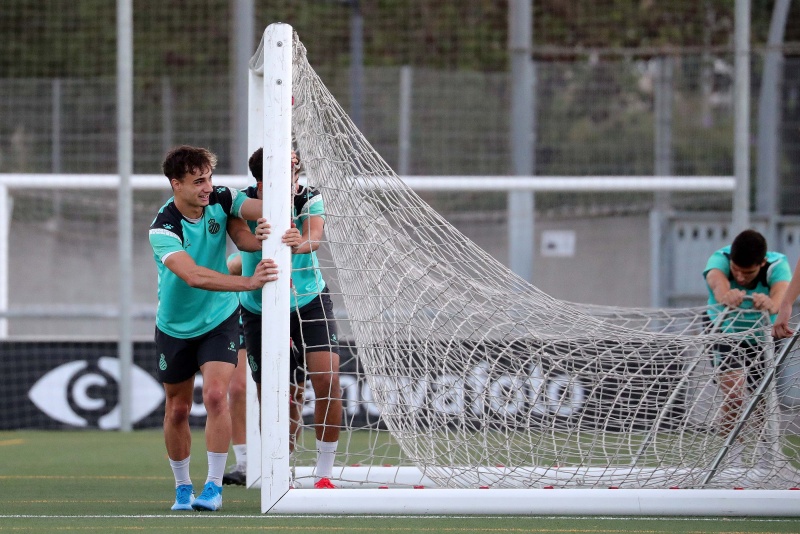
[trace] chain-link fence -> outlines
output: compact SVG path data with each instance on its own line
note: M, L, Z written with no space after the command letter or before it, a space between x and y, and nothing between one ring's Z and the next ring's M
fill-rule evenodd
M466 2L421 1L293 0L134 0L134 174L158 174L164 152L179 142L209 147L219 155L218 174L244 172L244 162L237 159L246 125L236 113L241 103L236 67L252 53L263 29L272 21L290 22L307 48L309 60L334 95L389 164L404 175L502 175L511 173L508 2L491 0ZM643 175L733 175L733 57L734 3L727 0L655 2L533 0L533 36L535 131L535 174L550 176ZM116 5L105 0L5 0L0 17L0 173L116 173ZM114 289L96 290L105 278L113 289L115 195L80 192L19 190L15 192L9 253L10 307L38 303L114 303ZM640 228L654 202L652 194L615 195L551 193L536 195L537 216L543 230L559 230L568 219L595 228L594 217L614 218L613 237L602 246L620 261L607 266L617 273L639 256L648 238L630 230ZM800 214L794 198L800 188L800 6L794 2L784 23L777 130L780 213ZM425 199L504 262L508 251L496 242L505 227L506 193L424 193ZM135 204L136 303L151 306L155 303L155 274L146 241L146 225L169 193L166 182L164 193L136 193ZM760 84L775 2L752 2L752 110L758 110ZM546 259L537 266L537 285L567 300L609 300L608 295L578 293L575 283L558 281ZM731 211L729 195L673 195L673 209ZM611 284L612 303L648 305L647 275L635 270L625 275L644 283L629 299ZM251 32L253 40L243 56L236 39ZM592 243L587 257L596 256L598 239L588 235L577 238ZM755 196L760 186L756 158L752 158ZM253 28L241 27L242 14L248 15ZM756 122L752 120L754 151L758 148ZM41 236L47 236L49 247L43 256ZM51 262L72 270L62 275Z

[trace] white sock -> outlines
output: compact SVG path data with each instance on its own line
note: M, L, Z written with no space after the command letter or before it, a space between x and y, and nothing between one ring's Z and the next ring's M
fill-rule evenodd
M316 439L317 453L318 451L315 473L316 478L330 478L332 474L332 469L336 450L338 446L338 441L332 442L324 442Z
M236 461L236 466L246 467L247 463L247 444L235 444L232 446Z
M222 453L207 452L208 460L208 476L206 483L211 482L220 487L222 486L222 478L227 460L228 452Z
M183 460L177 461L170 459L169 460L176 482L176 487L183 485L190 485L192 484L190 476L190 457L188 457Z

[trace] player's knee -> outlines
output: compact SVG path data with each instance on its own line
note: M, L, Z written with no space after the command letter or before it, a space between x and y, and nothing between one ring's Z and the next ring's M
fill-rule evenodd
M174 400L170 401L168 400L165 405L165 420L170 424L179 424L188 421L191 409L191 404L185 402Z
M246 380L232 380L229 389L229 395L232 402L243 401L246 397Z
M216 414L220 413L227 408L227 391L225 391L221 388L217 387L210 387L203 390L203 399L206 410L209 414Z
M341 398L341 391L338 373L324 373L316 376L312 383L314 387L314 391L316 399L337 399Z

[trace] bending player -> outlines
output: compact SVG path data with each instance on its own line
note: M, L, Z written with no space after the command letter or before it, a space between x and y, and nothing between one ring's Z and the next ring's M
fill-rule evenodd
M169 180L173 195L161 209L150 226L149 237L158 271L158 300L155 335L160 380L165 388L164 437L170 464L175 478L176 498L171 510L219 510L222 505L222 479L231 438L231 421L227 397L230 381L237 363L238 301L234 292L254 290L277 278L278 269L272 260L265 259L259 262L246 277L226 274L226 229L237 247L244 250L260 250L262 241L269 234L269 225L261 217L262 203L226 187L212 186L212 174L218 158L203 147L179 146L168 153L162 165L163 172ZM199 370L203 377L203 401L207 414L205 434L208 459L208 475L201 495L195 499L189 470L191 443L189 416L193 401L195 375ZM227 225L240 217L257 221L252 233L245 223Z
M787 259L782 253L767 251L767 242L761 234L753 230L746 230L737 235L732 244L713 253L707 263L704 273L708 290L709 318L713 323L727 309L756 309L757 313L739 312L728 317L720 317L719 329L723 332L741 332L757 326L765 311L773 322L780 303L787 289L791 274ZM718 344L714 347L714 362L717 372L717 378L723 397L721 433L726 436L730 433L740 413L747 393L752 391L762 377L766 362L762 360L763 346L758 338L742 339L738 345ZM733 459L738 460L743 448L741 443L736 443L731 453Z
M228 395L231 417L231 443L235 458L235 462L223 476L222 481L223 485L246 485L247 448L246 443L247 360L247 356L244 341L244 333L241 315L239 313L239 339L238 362L230 383ZM233 275L241 275L241 254L237 252L228 257L227 262L228 272Z

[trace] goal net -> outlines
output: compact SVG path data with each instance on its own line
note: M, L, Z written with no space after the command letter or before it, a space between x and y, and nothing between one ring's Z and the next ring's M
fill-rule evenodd
M784 352L769 336L769 319L746 302L743 309L633 309L583 305L555 299L523 280L466 238L407 187L360 133L308 63L304 46L294 35L292 73L292 135L308 187L321 193L325 214L325 236L319 253L321 271L334 301L340 340L344 417L333 481L339 487L536 488L709 488L788 489L798 484L797 443L792 434L793 402L779 395L776 378ZM306 421L291 459L295 488L312 487L314 479L315 441L313 417L315 391L308 382L304 410ZM718 361L727 354L745 363L738 386L727 390L721 384ZM253 61L262 64L262 46Z

